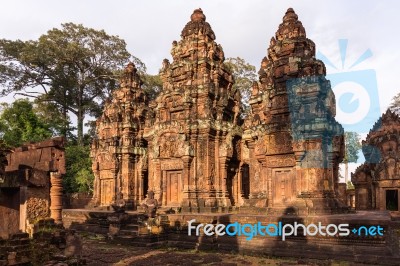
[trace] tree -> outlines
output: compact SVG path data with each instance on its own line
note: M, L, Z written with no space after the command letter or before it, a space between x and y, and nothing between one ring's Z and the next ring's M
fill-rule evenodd
M143 78L143 89L146 94L149 98L149 100L153 100L156 99L156 98L162 89L162 81L160 76L158 75L152 75L144 73L142 74Z
M64 189L67 193L82 192L93 192L93 186L94 176L91 167L91 160L89 156L90 150L89 146L83 146L73 145L71 146L67 146L65 150L66 166L66 173L63 179L63 185Z
M344 162L345 166L345 179L347 183L348 177L348 163L353 163L357 162L358 158L358 153L361 148L361 143L359 134L355 132L345 132L345 154L343 162Z
M242 98L242 106L246 114L249 110L249 101L251 94L251 90L253 82L256 81L258 77L256 72L256 68L248 63L243 59L239 57L234 58L227 58L224 63L227 67L233 74L235 80L235 84L233 85L233 89L237 89L240 91Z
M83 131L85 115L98 115L102 108L103 101L110 96L111 92L115 88L121 68L130 60L134 62L139 70L145 73L145 65L135 57L131 57L127 50L125 41L116 36L110 36L102 30L96 30L71 23L62 24L62 29L52 29L35 41L20 41L0 40L0 85L3 85L2 96L13 92L22 95L35 98L39 101L52 103L60 110L66 122L71 113L77 117L77 141L79 145L83 145ZM65 131L67 131L67 125L65 124Z
M400 115L400 93L398 94L397 95L393 97L392 102L390 106L391 111L395 112L398 115Z
M54 135L63 136L67 137L68 140L75 139L75 137L72 133L73 130L76 130L76 127L71 126L71 122L69 117L65 117L56 104L50 102L46 102L38 100L34 100L33 103L34 112L37 114L44 123L51 125L52 130Z
M346 185L346 189L350 190L348 189L354 189L355 188L353 183L349 180L350 181L347 181Z
M17 147L26 142L37 142L52 137L57 130L57 125L55 124L46 123L39 114L35 113L34 104L26 99L20 99L11 104L3 103L2 106L3 109L0 116L0 136L8 147Z

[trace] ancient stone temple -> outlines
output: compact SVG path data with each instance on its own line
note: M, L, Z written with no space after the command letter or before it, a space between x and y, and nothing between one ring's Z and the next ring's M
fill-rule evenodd
M21 230L26 231L28 227L41 219L49 218L53 218L56 223L61 223L62 199L63 188L62 185L62 176L65 172L64 139L60 137L36 143L26 144L0 156L0 217L0 238L7 238L9 234L15 233Z
M337 211L342 207L336 196L338 165L343 156L343 128L335 119L335 98L329 83L325 78L326 71L323 63L315 58L315 44L306 37L304 28L291 8L287 11L275 37L271 39L268 55L262 61L260 72L260 82L254 83L250 101L251 113L243 122L241 118L240 93L232 88L234 79L224 65L223 47L215 42L215 35L201 9L196 9L182 31L180 41L173 41L171 50L172 62L164 58L160 74L163 82L163 88L156 100L148 103L140 87L140 79L135 72L134 83L122 81L121 88L114 93L112 102L106 104L103 115L97 122L98 139L94 142L92 150L93 166L96 178L94 200L101 206L106 206L118 199L124 199L136 206L145 197L147 190L151 190L162 207L182 207L182 210L193 211L205 210L216 211L232 206L277 209L293 206L305 212Z
M126 68L120 83L121 88L114 91L112 97L112 101L106 102L103 114L97 121L97 137L92 144L91 155L93 165L92 167L95 177L93 201L94 206L108 206L113 202L123 198L130 207L136 207L137 202L142 200L147 192L147 145L143 138L143 134L145 123L151 123L152 119L148 101L145 94L141 88L142 82L133 63L130 63ZM147 120L145 116L149 116Z
M375 209L382 210L399 211L400 201L399 197L400 185L400 117L388 109L375 124L367 136L366 140L362 142L362 149L366 162L357 168L354 174L352 174L352 181L355 187L356 203L356 209L361 210Z
M163 206L180 206L190 209L199 209L231 206L235 201L234 196L236 192L230 182L237 173L240 162L240 96L239 91L232 90L233 78L224 65L224 53L222 47L215 42L215 35L213 31L201 9L197 9L191 16L191 20L186 25L181 33L181 41L173 41L171 53L173 60L172 64L164 60L161 75L163 82L163 90L156 100L155 112L156 116L154 125L145 129L144 137L149 145L148 154L149 188L154 190L155 196Z
M338 164L342 160L344 148L343 139L343 128L335 119L335 97L330 86L329 81L325 79L326 70L322 61L315 59L315 46L314 42L306 38L306 32L293 9L289 8L286 13L275 35L271 40L268 50L268 56L262 59L260 73L260 84L254 82L250 102L252 112L245 124L245 129L243 137L247 157L243 156L243 163L248 165L249 171L250 192L247 201L249 205L274 208L285 207L289 205L310 211L333 211L341 206L336 197L335 192L338 180Z

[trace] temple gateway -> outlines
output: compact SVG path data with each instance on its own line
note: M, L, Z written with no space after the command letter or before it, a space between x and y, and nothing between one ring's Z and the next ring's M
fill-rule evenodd
M335 119L335 99L329 81L325 79L326 71L323 62L315 58L315 43L307 38L305 30L294 11L289 8L270 43L267 56L262 59L258 82L254 82L250 99L251 113L243 119L240 92L233 87L234 79L224 63L224 53L221 45L215 42L216 36L201 9L196 9L181 33L181 39L172 43L172 62L164 58L160 74L163 82L163 88L155 101L149 101L141 88L142 82L134 64L130 63L126 68L118 89L113 92L112 99L106 103L103 114L97 121L97 139L93 142L91 152L95 177L95 188L93 202L95 206L108 206L115 201L122 199L133 209L137 208L151 189L162 208L196 212L228 211L234 209L254 209L280 212L289 206L303 214L344 211L345 207L338 198L338 165L342 160L344 151L343 128Z

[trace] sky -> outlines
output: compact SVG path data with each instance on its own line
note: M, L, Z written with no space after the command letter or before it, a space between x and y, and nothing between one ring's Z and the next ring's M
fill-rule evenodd
M36 39L50 29L67 22L79 23L98 30L103 29L110 35L117 35L126 41L129 52L142 60L146 65L149 73L156 75L164 58L171 59L170 51L172 40L179 40L181 31L195 8L202 8L217 37L216 41L223 46L226 58L239 56L259 69L262 58L267 55L267 49L271 38L275 33L288 7L293 7L306 30L307 37L315 42L318 55L326 63L328 76L331 80L336 97L339 122L353 121L354 115L350 112L356 109L362 113L374 108L375 116L368 120L363 120L370 129L377 116L387 109L393 97L400 92L399 70L400 54L399 44L400 38L397 19L400 8L400 1L392 0L371 1L353 0L297 1L255 0L152 0L132 1L80 0L57 1L51 0L42 0L28 1L15 0L11 1L1 1L0 38L25 40ZM336 85L338 77L344 79L344 83ZM364 138L367 131L364 127L360 132ZM0 100L10 100L9 96ZM343 84L346 85L343 93Z

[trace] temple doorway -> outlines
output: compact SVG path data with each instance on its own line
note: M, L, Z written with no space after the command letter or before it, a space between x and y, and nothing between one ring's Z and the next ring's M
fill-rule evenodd
M182 198L182 193L183 189L182 182L182 171L167 171L167 177L166 175L167 183L167 205L172 206L170 205L175 206L173 205L179 206L180 203Z
M245 199L249 199L250 191L250 183L249 166L246 164L242 166L241 185L241 189L243 198Z
M386 190L386 210L393 211L397 211L399 210L398 201L399 203L398 196L398 190Z
M148 171L145 171L143 174L142 192L142 196L141 200L145 199L147 195L148 191Z
M114 201L115 189L115 180L113 179L104 179L100 180L101 184L101 205L104 206L108 206Z
M292 170L290 169L276 169L274 170L273 171L273 202L274 206L286 206L287 204L291 199L293 195L293 185Z

